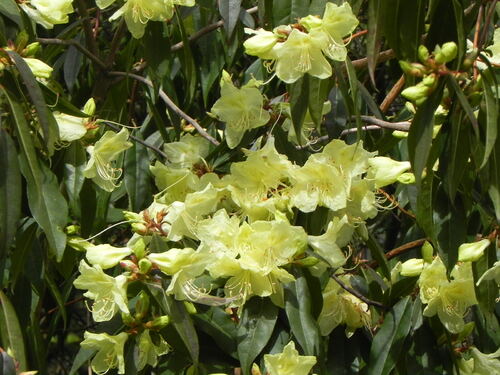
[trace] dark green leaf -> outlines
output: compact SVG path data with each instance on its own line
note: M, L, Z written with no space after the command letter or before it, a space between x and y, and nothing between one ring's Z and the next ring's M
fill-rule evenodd
M237 347L238 355L244 375L250 374L250 368L254 360L264 348L268 342L274 329L278 314L278 308L267 298L254 297L245 303L244 308L237 332L237 337L238 345Z
M484 91L484 97L486 116L486 136L484 156L480 168L483 168L486 164L496 143L498 132L498 99L494 94L492 88L494 85L488 74L483 74L481 83Z
M380 329L375 336L373 340L370 352L370 358L368 364L367 375L388 375L394 367L403 348L403 344L411 328L412 310L412 299L408 296L398 302L384 318L384 321Z
M20 371L26 371L28 368L25 351L24 340L20 324L15 310L11 302L1 289L0 291L0 326L2 329L0 334L2 341L4 347L10 350L15 360L18 362Z
M42 129L47 150L51 155L54 148L54 144L59 136L59 130L55 119L52 113L48 108L41 90L38 83L33 75L32 71L22 57L16 51L6 51L14 62L20 74L35 108L37 113L37 117Z
M477 120L474 114L474 110L468 101L464 94L462 88L458 84L457 80L453 76L449 75L447 78L448 89L449 87L457 96L459 101L467 116L472 124L477 137L479 137L479 128Z
M12 357L8 355L5 351L1 351L3 352L0 352L0 374L5 375L16 375L16 368L15 363Z
M309 77L309 90L308 101L309 99L308 107L309 113L314 123L318 129L321 124L323 117L323 107L325 102L328 98L328 94L331 88L331 80L321 79L314 77Z
M213 338L216 343L227 353L237 359L237 326L230 316L219 307L211 307L205 312L193 315L193 319L198 327Z
M80 348L76 356L73 360L72 366L69 372L69 375L75 375L80 368L87 363L88 363L89 359L96 353L96 349L92 349Z
M382 29L384 25L384 14L382 7L383 0L373 0L368 3L368 21L367 48L368 70L372 84L375 88L375 69L379 53L380 52Z
M296 281L285 285L285 309L292 333L296 337L299 344L302 348L306 355L318 355L320 351L320 335L318 325L313 315L313 309L311 305L311 293L306 278L298 271L296 275Z
M23 25L20 13L20 11L14 0L2 0L0 3L0 13L4 15L9 18L19 26L22 27Z
M0 284L1 284L3 272L3 263L10 245L14 238L21 212L21 195L22 191L21 176L17 159L17 152L13 141L8 133L0 127Z
M308 99L309 91L309 75L305 75L294 83L289 85L288 86L288 92L290 96L290 104L291 116L293 125L297 138L300 144L302 141L302 128L304 120L308 107L309 97Z
M151 188L152 184L149 171L149 159L147 149L142 145L135 143L133 147L126 151L124 169L124 180L128 195L129 201L129 209L138 212L145 208L151 201L152 190ZM141 137L137 133L136 136Z
M67 222L67 216L68 210L66 201L59 190L58 182L55 176L49 168L42 162L38 158L34 147L31 133L23 113L23 109L7 91L3 90L9 102L15 122L22 152L20 156L20 162L21 170L27 182L28 198L29 205L34 218L43 229L47 237L47 239L58 260L62 259L63 254L66 246L66 236L63 230Z
M374 260L376 260L378 264L381 269L382 275L390 280L390 270L384 251L380 245L371 233L366 241L366 243L370 250L370 252Z
M221 16L224 21L224 27L227 33L229 39L233 35L234 29L238 20L240 12L241 4L242 0L219 0L219 11Z

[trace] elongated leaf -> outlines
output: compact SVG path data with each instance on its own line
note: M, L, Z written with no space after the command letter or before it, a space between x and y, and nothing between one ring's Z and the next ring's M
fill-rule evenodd
M368 3L368 22L367 47L368 70L372 84L375 88L375 77L374 73L376 64L380 50L382 33L384 12L382 8L382 0L373 0Z
M292 84L288 85L288 90L290 97L290 104L291 116L293 125L299 144L302 142L302 128L304 120L308 108L309 82L309 75L305 75L300 79Z
M278 312L278 308L267 298L254 297L245 303L244 309L237 333L238 345L237 347L238 355L244 375L250 374L250 368L252 363L264 348L268 342L274 329L277 320Z
M381 270L382 274L386 278L390 279L390 269L384 252L382 248L373 236L372 237L371 233L366 241L366 243L370 250L372 256L377 262Z
M85 179L83 174L86 164L86 153L81 144L77 142L73 142L67 149L65 153L64 174L64 183L68 197L68 201L72 212L75 215L80 216L79 198Z
M4 351L0 353L0 374L5 375L16 375L16 368L15 363L12 357L8 355L5 351Z
M323 15L326 4L329 0L311 0L308 14L320 16Z
M481 83L484 91L484 97L486 113L486 136L485 149L484 153L483 160L480 167L482 169L486 164L496 143L498 132L498 100L495 96L492 89L493 83L488 74L483 74Z
M0 3L0 13L4 15L9 18L21 27L22 27L22 21L20 13L20 11L14 0L2 0Z
M462 243L466 242L467 224L467 213L462 200L461 196L457 195L456 199L452 202L441 188L438 191L435 207L434 220L439 255L446 267L449 274L458 260L458 248Z
M319 328L313 314L313 309L311 305L311 295L306 278L297 271L296 281L285 285L285 309L290 325L291 331L304 351L306 355L318 355L320 351L320 339Z
M328 97L328 94L331 88L331 80L322 80L315 77L309 77L309 93L308 97L309 101L308 106L309 113L315 125L319 128L323 118L323 108L324 104Z
M38 120L42 128L46 147L50 156L53 152L54 148L54 144L59 136L58 126L52 112L48 108L41 90L30 68L21 56L14 51L6 51L14 62L28 91L30 97L36 110Z
M21 181L21 176L17 159L17 152L13 141L8 133L0 127L0 285L3 278L3 259L5 259L6 253L14 237L21 212L21 194L22 190Z
M18 362L19 370L24 371L28 369L26 358L23 335L16 312L12 304L6 295L0 289L0 317L2 330L1 335L3 345L10 350L15 360Z
M424 232L426 236L434 240L435 236L433 216L433 207L434 201L433 197L434 193L434 178L433 173L428 173L422 180L417 198L416 213L417 222L420 227Z
M304 17L308 15L309 14L309 10L310 0L291 0L291 6L290 19L292 23L295 23L300 17Z
M468 101L458 83L454 77L448 75L447 79L448 87L454 91L462 107L473 126L477 137L479 137L479 128L477 120L474 114L474 110Z
M234 30L239 17L241 5L242 0L219 0L219 10L220 14L224 21L224 27L230 39L233 34Z
M417 186L419 186L422 178L422 174L427 162L431 147L434 122L434 113L438 106L441 100L443 88L443 82L439 86L432 94L418 109L411 125L408 137L408 145L410 160L416 180Z
M225 312L219 307L210 307L206 312L195 314L193 318L197 326L206 333L210 335L219 346L227 353L237 359L237 327L235 323L226 312Z
M33 143L32 137L21 106L6 90L3 90L9 102L15 122L22 152L20 156L20 162L21 170L27 182L28 198L29 205L34 218L43 229L49 243L55 254L57 259L61 261L66 245L66 236L63 230L67 222L67 216L68 210L66 201L59 190L58 182L55 176L45 164L40 162L37 156Z
M91 357L96 353L96 349L91 349L83 348L81 347L73 361L72 366L70 370L69 375L73 375L76 374L79 369L88 362Z
M370 356L367 373L369 375L388 375L395 365L404 343L405 339L408 334L411 327L412 315L412 299L408 296L398 302L389 313L385 316L384 321L380 329L375 336L373 340L370 352Z
M124 180L129 199L129 208L133 211L140 211L146 207L150 203L152 191L151 188L152 185L149 170L149 159L147 149L138 143L135 143L133 147L126 151L124 169Z

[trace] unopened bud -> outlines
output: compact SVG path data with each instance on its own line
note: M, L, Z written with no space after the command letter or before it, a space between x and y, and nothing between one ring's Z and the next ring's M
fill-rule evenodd
M35 43L31 43L28 45L26 47L23 51L23 56L27 57L31 57L36 55L40 49L41 47L40 43L38 42L33 42Z
M135 319L129 314L128 313L124 313L122 312L121 316L124 324L130 326L134 324L135 323Z
M256 363L253 363L252 366L251 371L251 375L262 375L262 374L259 367Z
M429 87L433 87L435 86L437 82L437 77L433 74L431 74L423 78L422 83L424 86Z
M143 238L140 238L133 244L132 249L135 255L138 259L142 259L145 257L146 253L146 245Z
M69 235L74 235L79 234L80 230L80 226L76 225L70 225L65 228L65 233Z
M400 274L403 276L411 277L415 276L419 276L423 270L424 266L424 260L422 259L412 258L402 263L401 268Z
M426 99L427 97L430 93L430 88L419 84L420 85L412 86L407 88L401 92L401 95L407 99L415 102L419 102L422 99Z
M316 265L319 261L319 259L315 257L311 256L294 261L295 262L293 263L303 267L310 267Z
M406 172L406 173L401 174L397 179L398 182L404 184L411 184L415 183L415 176L414 174L410 172Z
M90 116L94 115L96 109L96 105L94 99L92 98L90 98L85 104L83 108L83 112Z
M139 264L138 262L140 272L143 274L147 274L151 269L152 268L152 264L151 261L146 258L142 258L144 259L140 259Z
M19 32L16 38L15 42L16 50L19 52L21 52L26 46L29 39L29 36L26 31L22 30L23 31Z
M147 314L149 310L150 303L150 299L148 295L144 291L140 291L139 298L135 306L135 312L136 310L135 317L138 321L139 320L143 319Z
M425 241L421 249L421 251L422 257L426 264L427 263L432 263L433 261L434 248L433 247L430 242L426 241Z
M458 250L458 260L464 262L468 261L470 262L475 261L482 257L484 251L491 243L489 239L483 239L483 240L471 243L465 243L461 245Z
M169 316L166 315L155 318L154 320L153 320L147 323L146 324L147 327L151 329L161 329L165 327L169 324L170 320Z
M436 47L436 52L437 50L435 57L436 62L443 64L453 60L457 55L458 48L455 42L448 42L444 44L443 44L441 48Z
M193 303L192 303L188 301L183 301L185 307L187 312L191 315L197 314L197 310Z
M324 21L320 18L316 16L312 15L307 15L309 16L304 17L299 20L299 24L304 27L309 31L314 28L321 27L323 22Z
M138 270L138 268L136 264L130 260L123 260L118 264L127 271L133 272L137 272Z
M420 61L424 64L426 64L426 63L429 58L429 52L427 48L423 45L420 45L418 48L418 57Z

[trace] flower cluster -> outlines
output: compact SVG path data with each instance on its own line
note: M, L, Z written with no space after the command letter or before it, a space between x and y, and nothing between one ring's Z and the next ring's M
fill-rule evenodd
M277 26L272 32L261 29L256 30L246 29L247 33L255 35L244 42L245 49L247 54L257 56L262 59L275 61L276 76L286 83L294 83L306 73L318 78L323 79L330 77L332 73L332 68L326 57L338 61L344 61L347 56L347 51L342 37L351 34L358 24L358 20L354 15L349 4L344 2L341 6L328 2L322 18L312 15L299 19L298 24Z
M74 12L74 9L72 4L73 0L31 0L28 2L21 2L20 6L29 17L47 29L52 29L57 24L66 24L69 20L68 15Z

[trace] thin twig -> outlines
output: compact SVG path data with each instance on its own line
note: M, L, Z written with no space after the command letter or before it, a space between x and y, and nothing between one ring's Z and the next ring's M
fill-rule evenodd
M91 23L90 23L88 11L84 0L76 0L75 3L78 12L82 19L82 23L85 36L90 52L94 55L98 57L99 56L99 52L96 40L94 36L94 32L93 32Z
M474 49L479 49L480 31L483 15L484 8L482 4L479 9L479 10L476 22L474 36L473 43ZM476 80L478 76L479 72L478 74L477 62L475 60L473 71L474 69L473 77L474 75L474 80Z
M75 299L67 302L62 306L68 306L74 304L83 300L84 300L84 297L79 297ZM48 310L46 314L49 315L59 310L59 306L53 308L49 310Z
M188 39L190 43L215 30L222 27L224 24L224 20L220 20L212 24L206 26L202 28L195 33L191 35ZM171 51L174 52L179 50L184 47L184 43L182 41L171 46ZM258 12L258 7L256 6L246 10L247 13L252 14Z
M377 307L386 309L387 307L381 303L376 301L371 300L366 297L355 289L351 288L342 282L339 277L332 273L331 278L334 279L339 285L339 286L348 292L367 304L368 305L376 306Z
M296 148L297 150L308 148L306 147L312 146L316 144L328 141L330 139L328 135L323 135L325 136L318 137L303 145L297 145ZM349 134L356 133L358 130L357 126L352 128L349 128L342 131L339 137L341 138L344 137ZM361 129L367 131L375 130L379 130L383 129L379 126L375 125L366 125L361 127Z
M411 123L407 121L402 122L398 122L392 123L387 121L381 120L375 117L371 116L361 115L360 118L363 122L370 124L376 125L382 128L386 128L389 129L402 131L407 132L410 130Z
M486 41L486 37L488 33L489 29L489 25L495 12L496 8L496 4L498 0L493 0L489 6L489 8L485 18L484 26L479 39L479 46L477 46L481 49L483 48Z
M380 52L377 60L377 64L380 63L393 59L396 56L394 51L391 49ZM352 60L352 64L355 69L359 69L367 67L368 63L368 59L367 57L356 60Z
M405 82L405 78L404 74L403 74L391 89L387 95L384 99L380 106L380 109L382 113L386 113L389 109L391 105L403 89Z
M199 134L215 145L221 144L214 138L205 131L197 121L188 115L179 108L161 88L159 90L159 95L166 105L174 111L178 115L195 127ZM139 81L143 83L152 88L155 88L152 82L146 78L135 74L126 72L113 71L108 73L109 75L114 76L118 76L129 77Z
M168 156L160 149L150 144L139 138L129 134L129 138L138 143L154 151L161 156L167 160L168 160ZM120 127L114 124L108 122L104 120L100 120L99 123L102 123L116 131L121 131Z
M410 217L414 219L416 219L416 217L414 214L407 210L402 207L401 206L397 200L391 195L382 189L378 189L378 192L382 194L394 205L403 213Z
M396 248L386 253L385 254L386 259L389 260L406 252L415 248L422 246L428 239L427 238L423 238L421 239L415 240L407 243ZM378 263L375 259L367 264L370 268L375 268L378 264Z
M106 65L101 59L75 40L69 39L71 40L66 40L54 38L37 38L36 41L42 44L62 45L67 46L73 46L85 55L97 65L104 70L106 69Z

